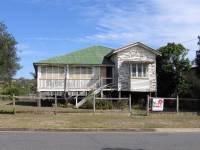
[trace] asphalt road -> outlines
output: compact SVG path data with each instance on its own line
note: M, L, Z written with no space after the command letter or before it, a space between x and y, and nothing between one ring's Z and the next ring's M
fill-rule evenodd
M44 133L34 132L0 132L0 150L200 150L200 133L48 133L42 132Z

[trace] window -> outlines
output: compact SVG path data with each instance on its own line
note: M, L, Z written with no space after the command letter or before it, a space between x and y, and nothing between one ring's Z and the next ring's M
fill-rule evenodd
M137 64L137 69L138 67L137 73L138 71L138 77L142 77L142 64Z
M53 67L46 67L46 79L52 79L52 70L53 72L52 68Z
M136 77L137 76L136 74L137 70L136 72L137 69L136 67L137 65L136 64L132 64L132 77Z
M64 71L64 67L55 66L57 67L51 66L41 66L41 79L64 79L65 75Z
M56 67L52 67L52 78L54 79L58 79L59 74L58 70L59 71L58 69L60 68Z
M70 67L69 70L69 78L72 79L88 79L92 78L92 67Z
M80 67L70 67L69 70L69 78L72 79L80 79Z
M131 72L132 70L131 74L132 72L132 77L142 78L143 77L147 77L148 65L149 64L139 63L136 63L132 64L132 66Z
M41 70L41 78L44 79L46 78L46 67L43 67L42 65Z
M59 79L64 79L65 78L65 74L64 67L59 67Z
M86 79L93 77L92 76L92 68L90 67L82 67L81 70L81 78Z

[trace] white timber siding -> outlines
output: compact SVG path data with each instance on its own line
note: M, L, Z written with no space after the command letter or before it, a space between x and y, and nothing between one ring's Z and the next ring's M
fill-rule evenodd
M64 91L65 72L64 69L66 67L62 66L37 66L37 91Z
M112 61L115 65L113 71L113 80L115 88L118 89L118 62L117 55L113 55L111 58Z
M72 78L71 77L69 73L70 69L71 68L75 66L67 66L37 66L37 88L38 92L43 91L88 91L92 89L94 89L100 86L100 80L101 76L100 72L100 66L87 66L92 68L92 72L91 76L87 77L86 77L80 73L80 74L77 78L76 76ZM84 66L77 66L75 67L80 68L80 71Z
M147 92L152 92L156 91L156 55L151 52L147 50L140 46L134 46L121 51L120 51L113 56L112 56L114 60L117 70L117 72L115 78L117 75L118 85L118 90L121 91L128 91ZM147 63L148 65L148 67L147 78L131 78L131 74L129 73L131 72L130 65L132 63Z

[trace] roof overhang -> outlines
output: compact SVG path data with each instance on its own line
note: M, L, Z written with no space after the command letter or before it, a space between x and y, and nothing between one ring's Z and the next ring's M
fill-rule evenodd
M158 51L140 42L135 42L137 43L133 43L119 48L114 50L113 52L107 55L107 57L109 57L117 53L132 47L136 46L140 46L149 51L156 55L161 56L161 53Z
M69 65L72 66L114 66L114 64L66 64L62 63L64 64L58 63L33 63L34 67L39 66L65 66Z

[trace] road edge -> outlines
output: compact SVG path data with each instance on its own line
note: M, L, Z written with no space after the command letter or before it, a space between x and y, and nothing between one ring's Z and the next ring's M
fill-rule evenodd
M128 129L120 128L68 128L58 129L40 128L0 128L0 132L141 132L158 133L176 133L195 132L199 132L200 134L200 128L126 128Z

